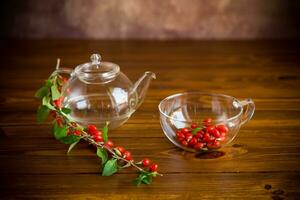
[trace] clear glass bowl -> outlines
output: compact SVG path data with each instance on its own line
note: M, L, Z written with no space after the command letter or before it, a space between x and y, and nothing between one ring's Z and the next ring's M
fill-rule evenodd
M228 145L236 136L241 126L250 120L253 115L255 108L255 104L251 99L239 100L233 97L221 94L211 94L199 92L186 92L169 96L160 102L159 106L160 116L160 122L163 130L167 138L175 145L185 150L195 152L194 149L181 145L176 138L176 132L183 128L190 127L194 123L202 125L203 119L210 117L213 121L213 125L219 125L221 124L227 126L229 130L224 141L220 142L222 147Z

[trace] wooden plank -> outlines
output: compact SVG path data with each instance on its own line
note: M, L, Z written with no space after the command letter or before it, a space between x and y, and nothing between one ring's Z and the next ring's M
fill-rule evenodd
M136 176L129 174L117 174L112 177L103 177L96 175L87 174L75 175L19 175L15 176L5 175L0 176L1 180L0 191L2 191L2 197L6 199L12 198L49 199L151 199L155 198L160 199L239 199L270 199L278 197L290 199L294 199L300 195L299 178L300 173L292 173L288 174L282 173L193 173L186 174L177 173L173 174L168 174L163 177L159 177L155 179L153 184L148 186L142 186L139 188L134 187L131 182ZM266 184L273 186L269 191L264 188Z

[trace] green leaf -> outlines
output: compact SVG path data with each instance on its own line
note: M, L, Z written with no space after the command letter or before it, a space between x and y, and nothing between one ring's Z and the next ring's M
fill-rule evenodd
M102 176L109 176L117 172L118 171L117 160L118 159L112 159L110 160L109 160L105 163L104 168L102 172Z
M141 175L138 175L140 176L136 178L133 182L134 185L136 186L140 186L141 182L142 182Z
M152 177L149 175L144 175L142 179L142 183L147 184L147 185L151 184L152 180Z
M68 149L67 154L69 154L74 147L79 143L80 139L79 140L71 144Z
M58 125L56 121L55 120L53 127L53 129L54 137L59 140L67 136L67 130L66 126L61 127L59 126Z
M44 96L42 100L42 105L43 105L47 107L52 110L55 110L54 106L52 106L50 102L50 98L48 96Z
M49 88L48 88L45 86L44 86L37 90L36 94L35 92L35 97L39 98L40 99L41 99L45 96L47 96L49 92Z
M105 164L108 158L108 155L106 150L102 148L97 148L97 156L101 158L102 162L102 165Z
M60 141L66 144L71 144L75 142L78 142L80 139L80 137L75 135L67 135L67 136L60 139Z
M37 122L40 123L44 122L48 116L50 111L48 107L42 105L42 106L39 107L37 111Z
M51 81L52 80L46 80L45 86L50 89L53 84Z
M51 90L52 100L56 100L57 99L61 97L59 96L61 96L59 91L56 85L54 83L51 87Z
M108 133L107 135L108 131L108 123L106 123L106 124L102 129L102 136L105 143L108 139Z
M149 172L143 171L141 171L139 176L135 179L133 183L135 184L133 185L139 186L141 183L146 184L147 184L147 185L152 183L152 177L154 177L154 174Z
M192 135L195 135L198 131L202 130L202 127L198 127L192 130Z
M62 107L62 112L66 114L70 114L71 113L71 109L64 107L63 109Z
M141 173L134 181L133 183L135 184L133 185L140 186L141 183L148 182L146 181L148 180L144 181L144 179L147 179L147 176L146 174ZM144 183L146 184L148 183Z

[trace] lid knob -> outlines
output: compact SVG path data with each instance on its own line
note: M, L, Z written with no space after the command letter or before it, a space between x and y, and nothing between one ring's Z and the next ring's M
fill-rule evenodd
M98 54L92 54L90 58L92 63L92 64L97 65L99 65L101 60L101 56Z

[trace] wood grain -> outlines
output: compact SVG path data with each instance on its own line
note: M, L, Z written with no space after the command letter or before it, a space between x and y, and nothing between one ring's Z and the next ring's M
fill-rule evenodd
M300 199L300 194L300 136L300 46L298 41L143 41L116 41L42 40L29 41L23 40L1 41L0 52L1 57L0 90L0 187L1 199L155 199ZM109 133L116 144L122 144L132 152L136 160L147 157L158 162L160 171L165 175L156 179L152 185L135 188L130 181L137 175L130 169L121 171L112 177L102 177L99 173L100 161L94 156L94 150L83 143L79 144L70 155L66 155L67 146L54 140L50 130L50 122L38 126L35 121L35 112L39 103L33 96L35 91L53 70L57 57L61 57L63 66L72 67L87 61L92 52L100 52L104 59L120 64L122 71L135 81L146 69L157 73L157 80L153 81L144 103L125 125ZM255 101L257 109L252 120L240 130L238 138L230 145L222 149L223 156L212 159L182 151L173 146L166 138L160 127L157 104L166 96L187 90L200 90L231 95L241 99L250 97ZM271 189L266 189L264 185L271 185Z

